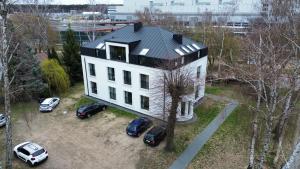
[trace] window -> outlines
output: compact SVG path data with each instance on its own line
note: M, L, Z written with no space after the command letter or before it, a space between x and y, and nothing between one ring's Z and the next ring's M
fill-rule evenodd
M96 75L95 70L95 65L90 63L89 64L89 68L90 74L91 76L95 76Z
M181 102L181 116L184 116L185 114L185 102Z
M128 104L132 105L132 93L130 92L125 91L124 94L125 92L125 103Z
M141 107L142 109L149 110L149 97L143 96L141 96Z
M95 82L91 82L91 87L92 93L97 94L97 84Z
M110 47L110 56L111 60L115 60L119 61L126 62L126 56L125 47L111 46Z
M116 100L116 89L112 87L109 87L109 91L110 99Z
M129 71L125 71L124 69L123 73L124 71L124 84L132 85L131 84L131 72Z
M197 85L195 91L195 98L196 100L199 96L199 93L200 85Z
M115 73L114 68L108 67L108 79L112 81L115 81Z
M141 86L141 88L145 89L149 89L149 76L148 75L140 74Z
M201 70L201 66L198 66L197 69L197 78L200 78Z

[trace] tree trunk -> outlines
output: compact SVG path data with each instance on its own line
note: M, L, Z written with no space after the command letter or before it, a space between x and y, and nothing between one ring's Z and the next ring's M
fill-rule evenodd
M287 100L286 98L285 106L282 117L281 116L278 128L278 131L276 139L276 141L278 144L276 150L276 155L275 155L273 163L276 164L278 161L281 148L284 134L284 128L286 124L286 122L288 118L290 110L291 100L292 96L292 92L291 91L288 95Z
M295 131L293 144L294 146L295 147L298 143L300 139L300 113L298 113L297 116L298 116L295 130L293 131Z
M261 86L261 82L258 82L258 92L259 92L257 97L256 110L255 109L254 114L253 127L251 143L250 148L249 160L249 164L247 168L248 169L253 169L254 167L255 151L255 146L258 133L258 112L260 109L261 97L261 93L262 89Z
M220 77L221 69L221 60L223 53L224 44L225 34L224 30L221 31L223 31L222 34L222 39L220 52L218 58L218 77Z
M178 106L179 98L176 94L176 96L172 96L172 100L170 113L168 117L167 133L166 144L165 150L168 151L173 151L174 149L174 133L176 121L177 108Z
M4 63L3 64L4 82L5 108L5 114L7 119L6 126L6 167L7 169L11 169L12 167L12 134L11 119L11 115L10 96L10 89L9 85L8 68L8 61L7 56L3 56ZM4 46L6 46L5 42L3 42ZM3 29L5 29L4 27ZM4 41L6 41L5 39Z
M259 76L257 84L257 96L256 109L254 113L253 126L252 136L251 141L250 147L249 162L247 169L253 169L255 165L254 163L255 157L255 148L258 132L258 113L260 109L262 96L262 77L261 60L261 53L259 53L257 61L258 66L258 76ZM262 39L260 34L260 38L259 47L260 49L262 46Z
M7 52L6 52L8 48L7 39L7 29L6 31L7 25L7 4L6 0L5 0L1 2L1 8L2 26L1 32L2 34L2 41L1 58L3 66L4 86L4 93L5 111L5 115L7 119L6 126L6 132L5 130L6 138L6 144L5 142L6 150L6 158L5 165L6 169L12 169L12 138L11 117L10 96L10 88L9 86L10 84L8 72L8 59Z
M269 150L270 143L272 134L273 120L273 115L276 109L277 103L277 90L276 79L273 83L270 96L270 104L266 107L268 107L268 110L266 119L264 137L263 146L263 150L260 157L260 162L258 168L259 169L263 169L265 159L267 154Z
M264 164L265 158L269 150L270 141L271 139L272 129L271 125L272 127L272 122L271 118L268 118L266 122L266 130L264 135L264 139L263 150L261 154L260 160L258 168L261 169L265 168L264 167Z

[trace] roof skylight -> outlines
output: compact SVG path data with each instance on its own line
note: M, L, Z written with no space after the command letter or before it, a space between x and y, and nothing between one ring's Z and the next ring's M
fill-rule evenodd
M198 51L200 48L198 45L194 44L191 45L196 48Z
M101 43L96 46L97 49L101 49L104 45L104 43Z
M189 45L186 45L191 51L195 51L196 50Z
M144 50L143 48L139 54L140 55L146 55L148 53L149 49L144 48Z
M186 48L187 47L182 46L180 47L187 53L191 52Z
M175 48L175 52L182 56L183 55L185 54L181 51L181 50L177 48L176 50Z

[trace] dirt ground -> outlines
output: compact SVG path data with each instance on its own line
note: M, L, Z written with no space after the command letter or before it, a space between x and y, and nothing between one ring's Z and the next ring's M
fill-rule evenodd
M123 117L116 117L114 114L107 111L98 113L90 118L83 120L76 118L74 110L69 108L75 104L76 100L82 96L79 94L75 94L70 97L61 100L61 104L51 113L41 113L37 112L24 115L23 118L18 119L14 126L14 145L29 140L37 143L45 147L49 154L49 159L45 162L35 168L52 169L134 169L136 164L139 160L139 154L145 147L141 137L137 138L132 138L126 135L125 128L131 119ZM14 158L14 168L27 168L28 166L19 159ZM68 109L71 111L66 111Z

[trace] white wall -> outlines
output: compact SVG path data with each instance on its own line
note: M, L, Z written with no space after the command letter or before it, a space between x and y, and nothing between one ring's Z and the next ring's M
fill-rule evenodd
M122 62L114 61L81 55L82 62L84 79L85 90L85 94L106 101L116 104L120 106L152 116L161 117L163 112L162 101L161 97L163 96L162 89L158 89L157 84L162 74L162 70L154 68L136 65ZM207 61L207 57L203 57L185 66L187 69L192 70L192 74L196 79L196 68L198 65L202 65L201 74L201 78L205 80L206 72ZM149 90L140 88L140 74L149 75ZM149 97L149 111L147 110L141 109L140 100L140 95ZM131 75L132 84L128 85L124 84L123 77L123 70L130 71ZM125 104L124 91L132 92L132 105ZM115 81L108 80L108 76L107 67L111 67L115 69ZM109 94L109 86L116 88L116 100L110 99ZM96 76L90 76L88 63L96 64L95 65ZM91 91L90 81L97 82L97 94L93 94ZM199 93L200 97L198 99L204 96L204 82ZM190 94L192 95L185 97L195 102L194 98L194 94ZM183 120L192 118L193 114L191 113L189 117L182 117ZM157 90L161 90L158 93Z
M153 8L159 9L163 12L180 13L202 13L207 11L215 13L223 13L234 8L236 13L258 13L260 5L260 0L222 0L222 3L219 3L219 0L197 0L201 3L196 3L196 0L153 0L154 4ZM150 0L124 0L123 6L117 6L116 11L122 13L132 13L143 10L145 7L150 8ZM171 1L173 1L178 4L182 3L183 5L171 5ZM231 2L235 2L235 5L230 5Z

